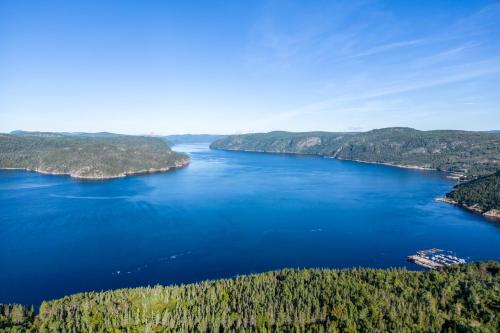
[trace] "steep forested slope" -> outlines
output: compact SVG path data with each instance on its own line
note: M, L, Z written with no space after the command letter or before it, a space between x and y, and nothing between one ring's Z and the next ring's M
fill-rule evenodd
M456 185L452 191L447 194L447 198L460 205L484 213L493 217L500 217L500 171L495 172L497 173L491 175L480 177L474 180Z
M8 326L27 327L42 332L225 332L231 331L320 332L497 332L500 328L500 264L493 262L446 268L442 271L424 272L410 272L403 269L374 270L370 269L332 270L326 269L284 270L224 280L218 280L180 286L127 289L106 292L78 294L42 304L36 319L33 324L28 310L22 317L18 310L17 323L7 316L3 322L4 328L9 333Z
M163 171L184 165L188 162L187 155L173 152L163 140L159 138L120 135L100 136L71 136L55 133L39 133L30 135L25 133L21 135L0 134L0 169L13 168L25 169L54 174L66 174L76 178L102 179L120 177L130 174L159 171Z
M264 152L314 154L336 158L435 169L463 174L469 178L492 173L500 168L500 134L483 132L451 131L420 131L409 128L388 128L359 133L343 133L313 132L301 133L277 132L237 135L233 135L214 142L210 148L219 149L255 151Z

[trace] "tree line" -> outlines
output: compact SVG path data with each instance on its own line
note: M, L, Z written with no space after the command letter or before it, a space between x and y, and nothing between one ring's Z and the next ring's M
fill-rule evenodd
M259 274L178 286L160 286L100 292L82 293L43 303L36 318L28 309L20 310L19 306L7 306L9 313L7 317L2 311L2 325L4 332L358 332L500 332L500 264L496 262L482 262L446 268L438 271L422 272L409 271L405 269L368 269L364 268L344 270L322 269L287 269Z

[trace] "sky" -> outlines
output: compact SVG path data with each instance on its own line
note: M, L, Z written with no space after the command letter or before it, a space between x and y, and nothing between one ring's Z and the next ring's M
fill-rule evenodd
M381 127L406 126L423 130L438 129L489 130L500 129L500 2L475 0L463 1L356 1L261 1L132 1L86 0L82 1L0 0L0 133L15 130L109 132L136 134L166 134L199 133L227 134L278 130L301 131L364 131Z

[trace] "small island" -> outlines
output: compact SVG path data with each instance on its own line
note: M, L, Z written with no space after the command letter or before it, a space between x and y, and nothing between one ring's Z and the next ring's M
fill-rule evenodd
M124 177L128 175L162 172L182 167L190 163L187 155L172 151L166 142L161 138L112 134L102 135L79 135L60 133L20 132L16 134L0 134L0 169L14 169L33 171L45 174L60 175L68 175L74 178L90 180L100 180Z

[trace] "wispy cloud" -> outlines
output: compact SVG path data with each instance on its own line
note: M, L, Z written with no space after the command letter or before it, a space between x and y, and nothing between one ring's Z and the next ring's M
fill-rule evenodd
M386 83L380 87L375 85L362 89L363 93L356 92L348 93L302 106L298 108L279 113L263 119L257 124L261 127L270 124L323 112L334 112L352 113L367 112L377 110L381 110L388 111L383 101L386 97L449 84L457 83L489 76L500 74L500 58L495 58L487 61L466 64L447 68L440 73L436 73L429 77L424 77L420 74L416 73L409 74L406 79ZM365 104L369 100L376 100L378 104L376 108L371 104ZM384 104L384 109L379 106Z
M489 5L468 14L455 15L452 19L444 20L439 29L417 29L408 21L402 22L399 16L386 12L392 8L385 6L377 6L378 2L372 1L369 5L371 12L365 17L366 12L348 7L312 14L302 11L296 25L282 26L279 16L287 14L280 12L278 16L268 15L256 24L248 50L249 58L255 60L249 68L264 68L261 73L267 75L276 69L288 77L299 80L296 85L300 87L303 80L311 102L294 108L270 109L267 116L263 116L248 124L250 130L264 130L279 128L286 124L300 128L307 123L328 121L339 122L344 119L345 129L354 126L356 119L377 117L381 120L404 121L405 110L411 110L411 117L421 119L444 110L472 108L476 105L490 105L484 99L497 99L489 89L483 93L479 87L500 77L500 65L499 48L493 41L500 32L500 3ZM479 93L481 97L473 102L459 101ZM425 94L433 94L433 100L426 100ZM365 3L357 3L358 9L363 7ZM378 16L371 16L375 7ZM418 109L417 105L425 105L425 109ZM440 92L444 93L442 101Z
M287 17L282 8L267 8L264 14L255 24L251 31L245 54L245 62L251 65L262 64L279 68L287 68L297 63L310 62L317 62L326 58L326 55L341 54L347 51L358 35L366 25L358 23L346 26L342 25L345 17L349 17L365 5L367 1L351 1L349 2L329 2L324 6L319 6L315 8L299 9L300 14L295 14L292 19L283 21L281 17Z
M455 47L449 48L437 53L422 57L418 59L414 62L414 65L422 67L423 66L428 66L433 65L447 61L460 56L467 50L472 49L479 47L482 43L475 41L470 41Z
M482 34L487 33L492 30L498 30L498 23L500 19L500 2L496 2L485 6L476 12L457 21L450 29L451 33L457 32L459 36L468 35L474 35L476 36Z
M402 48L420 45L424 44L426 41L418 39L416 40L411 40L395 42L377 46L355 54L351 55L350 58L356 58L373 55Z
M500 74L500 58L483 50L488 44L487 39L497 30L500 34L500 27L492 24L500 15L500 3L487 6L428 35L405 34L407 38L395 35L370 33L370 23L344 26L308 23L302 26L298 34L280 35L276 22L266 24L268 28L263 35L272 47L271 55L278 64L282 62L286 68L301 61L300 65L313 70L324 67L322 75L326 77L317 90L319 95L332 95L318 101L270 115L261 119L254 125L258 128L273 127L294 119L307 119L319 114L355 114L379 112L386 114L392 108L397 108L404 104L394 104L392 100L397 97L403 100L420 90L440 87L451 84L459 84ZM341 15L347 16L353 13L344 10ZM310 52L304 57L304 49ZM376 45L367 48L362 45ZM477 33L485 33L484 38Z

